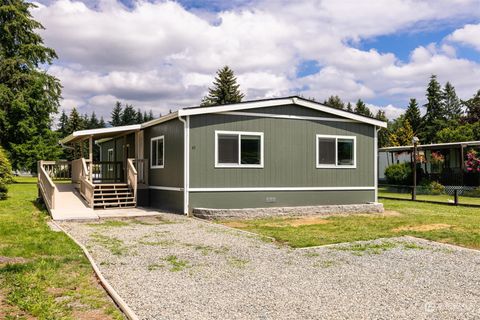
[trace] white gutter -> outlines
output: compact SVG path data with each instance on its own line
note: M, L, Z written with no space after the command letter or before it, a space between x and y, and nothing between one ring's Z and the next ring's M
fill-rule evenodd
M190 117L186 116L184 120L180 115L178 118L184 125L184 191L183 189L184 195L184 214L188 216L189 210L189 137Z

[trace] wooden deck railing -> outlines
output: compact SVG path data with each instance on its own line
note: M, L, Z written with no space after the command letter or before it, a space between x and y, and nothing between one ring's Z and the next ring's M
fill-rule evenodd
M48 209L50 210L55 208L55 186L44 166L43 161L39 161L37 166L38 170L38 186L40 194L44 201Z
M128 186L132 189L134 199L135 204L137 200L137 171L133 163L134 159L127 159L127 182Z
M81 195L84 197L90 207L93 208L94 202L94 185L92 182L92 173L91 166L88 166L89 162L88 163L86 159L82 158L80 159L80 170L79 174L80 190Z
M148 186L148 159L132 159L134 164L137 171L137 182L140 184L147 184Z
M72 162L65 160L59 160L57 161L41 161L41 165L44 169L46 173L50 176L51 179L60 180L67 180L71 179L72 169Z

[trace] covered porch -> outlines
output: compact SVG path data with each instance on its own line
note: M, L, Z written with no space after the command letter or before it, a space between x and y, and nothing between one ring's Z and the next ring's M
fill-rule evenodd
M48 161L43 160L38 162L38 180L39 196L43 199L48 210L54 219L86 219L97 218L102 215L103 210L126 212L125 208L136 211L137 203L138 188L148 185L148 165L147 160L143 158L143 134L140 130L140 125L78 131L60 141L61 145L69 151L70 160Z

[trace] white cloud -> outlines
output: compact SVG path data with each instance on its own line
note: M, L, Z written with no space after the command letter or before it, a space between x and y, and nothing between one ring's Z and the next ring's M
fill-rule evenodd
M474 47L476 50L480 51L480 24L469 24L461 28L454 31L447 39L451 41L457 42Z
M480 37L472 38L472 24L456 31L443 43L426 44L413 50L408 61L401 61L392 53L358 49L356 45L361 40L402 31L433 27L444 21L480 16L477 0L450 0L428 1L424 0L318 1L249 1L249 7L236 8L219 6L226 9L215 13L202 10L188 11L177 2L165 1L153 2L139 1L130 9L113 0L90 0L87 4L71 0L42 0L42 5L32 13L47 29L42 31L46 44L56 49L61 59L49 71L60 78L64 86L64 108L70 108L75 104L80 105L82 110L95 110L107 116L115 100L122 100L140 107L164 113L170 109L198 104L212 81L216 70L227 63L236 71L241 87L250 99L299 93L322 100L333 94L339 94L344 100L369 99L395 100L394 105L406 104L409 97L421 98L430 74L438 74L441 81L451 80L461 95L469 96L480 87L480 67L478 63L456 57L455 42L477 41ZM321 67L320 72L301 78L295 77L298 63L305 60L315 60ZM391 105L384 108L393 116L398 110Z

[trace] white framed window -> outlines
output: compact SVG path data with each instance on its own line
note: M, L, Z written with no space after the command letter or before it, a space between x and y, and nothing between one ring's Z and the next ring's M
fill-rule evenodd
M316 168L356 168L356 136L321 135L317 134L315 139L316 149Z
M107 150L107 162L114 162L114 150L115 149L111 148ZM113 171L114 167L114 164L110 163L107 164L108 171Z
M164 168L164 148L165 150L164 136L160 136L152 138L151 137L150 156L150 168L155 169L160 168Z
M264 137L263 132L226 131L215 131L215 167L228 167L233 168L237 167L254 168L263 168L264 160Z

